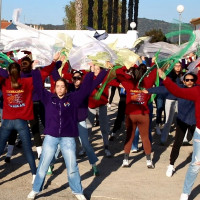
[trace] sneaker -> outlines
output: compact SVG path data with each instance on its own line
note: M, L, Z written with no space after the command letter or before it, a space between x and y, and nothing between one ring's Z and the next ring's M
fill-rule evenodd
M115 133L111 133L109 139L109 141L113 141L115 138L116 134Z
M180 197L180 200L188 200L189 195L188 194L182 193Z
M138 151L138 149L132 149L131 152L133 153L137 153Z
M107 158L111 157L111 152L107 149L105 149L105 153L106 157L109 157Z
M35 174L31 175L33 176L32 179L32 184L34 184L35 179L36 175Z
M156 133L157 135L161 135L161 131L159 125L156 125Z
M87 200L83 194L75 194L75 197L79 200Z
M53 175L53 173L54 165L50 165L47 172L47 175Z
M147 166L148 167L146 168L153 169L155 168L151 160L147 160L146 162Z
M122 167L128 167L129 166L129 162L128 159L124 159L122 165Z
M111 104L108 104L108 109L110 112L111 108Z
M27 198L28 199L34 200L38 193L39 192L36 192L32 190L28 195Z
M4 161L7 163L10 163L10 157L6 157Z
M79 151L78 155L81 157L85 156L86 154L85 150L81 149L83 150Z
M100 174L98 169L96 165L95 165L93 166L92 167L94 176L99 176Z
M168 177L172 177L173 174L175 170L173 165L169 165L167 168L166 175Z

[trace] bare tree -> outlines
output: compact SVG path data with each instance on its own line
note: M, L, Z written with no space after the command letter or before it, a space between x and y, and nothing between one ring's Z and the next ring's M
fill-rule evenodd
M82 0L76 0L75 3L76 17L76 30L82 30L83 24L82 26L83 16L82 17L83 10L83 4Z

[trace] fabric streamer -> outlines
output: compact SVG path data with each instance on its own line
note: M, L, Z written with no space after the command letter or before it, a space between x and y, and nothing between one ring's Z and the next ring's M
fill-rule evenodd
M181 34L189 35L190 36L189 40L185 46L178 52L170 57L157 62L157 66L156 64L154 65L149 69L147 71L141 78L139 81L138 88L142 90L146 88L141 87L140 85L144 78L145 77L154 69L158 66L160 68L164 70L165 75L168 75L174 67L174 66L188 51L193 44L196 38L196 37L195 33L191 30L181 30L180 32L178 31L171 32L167 34L166 35L167 39L174 36Z
M114 66L109 72L109 73L105 81L101 86L97 92L94 97L94 99L99 100L107 84L111 81L116 78L116 70L122 67L123 66Z
M11 63L15 62L11 59L5 54L1 52L0 53L0 66L3 68L7 68L8 67L10 63Z
M117 57L113 50L111 49L105 44L104 43L93 38L92 41L92 42L87 43L79 47L73 47L70 52L69 55L69 61L72 68L77 70L81 70L81 69L85 70L89 70L91 68L90 67L89 63L93 62L92 63L104 68L108 68L107 63L108 62L114 64Z

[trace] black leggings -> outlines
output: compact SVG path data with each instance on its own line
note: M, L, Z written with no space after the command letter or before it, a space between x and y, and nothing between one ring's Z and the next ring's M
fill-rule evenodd
M185 123L177 118L177 125L176 130L175 139L172 149L170 156L170 164L173 165L174 165L175 162L179 155L179 152L183 142L183 140L185 136L185 135L188 128L188 132L190 132L193 136L194 130L195 132L196 125L192 125L192 126Z
M33 104L34 120L31 120L29 121L32 134L34 138L34 143L36 147L41 146L42 146L42 141L40 131L40 119L42 124L45 128L45 111L44 106L39 100L38 102L34 102Z
M122 95L121 94L120 99L118 106L118 109L117 116L115 120L113 130L112 132L115 133L121 128L121 125L125 117L126 101L126 95Z
M117 87L113 86L111 86L111 93L109 99L109 104L111 104L113 100L115 93ZM118 88L118 91L120 95L120 88Z

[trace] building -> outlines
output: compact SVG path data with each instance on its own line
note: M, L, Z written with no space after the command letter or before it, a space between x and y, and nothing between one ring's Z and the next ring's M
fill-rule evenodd
M10 22L6 20L2 20L1 23L1 29L12 30L17 30L16 25L15 26L12 22L12 19Z
M199 30L200 28L200 18L195 18L190 21L190 22L194 27L195 30Z

